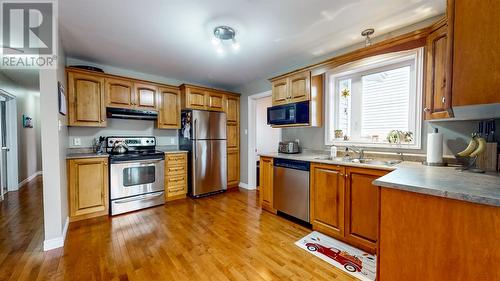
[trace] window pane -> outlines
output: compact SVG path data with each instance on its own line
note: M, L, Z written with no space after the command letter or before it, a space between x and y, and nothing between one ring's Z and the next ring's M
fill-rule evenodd
M337 129L342 130L343 135L351 136L350 130L351 112L351 95L352 91L351 86L351 79L344 79L339 81L339 88L338 92L339 94L338 125Z
M408 131L409 123L410 78L410 66L406 66L400 68L371 74L362 76L362 94L361 133L362 137L368 137L378 135L380 140L385 140L388 133L392 130L397 130Z

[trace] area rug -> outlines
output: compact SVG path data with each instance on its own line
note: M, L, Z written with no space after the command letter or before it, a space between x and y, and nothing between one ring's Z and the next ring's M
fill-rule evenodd
M298 246L332 265L357 278L364 281L372 281L376 279L376 256L372 255L318 232L315 231L294 243Z

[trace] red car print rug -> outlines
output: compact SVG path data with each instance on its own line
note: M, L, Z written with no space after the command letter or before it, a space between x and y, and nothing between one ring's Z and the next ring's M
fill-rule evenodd
M376 256L372 255L332 238L315 231L294 243L299 247L318 257L336 267L361 280L372 281L376 279Z

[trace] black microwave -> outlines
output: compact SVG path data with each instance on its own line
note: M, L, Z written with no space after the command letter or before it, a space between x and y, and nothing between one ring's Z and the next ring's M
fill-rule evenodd
M310 123L310 112L309 101L305 101L303 102L294 103L288 104L275 106L267 108L267 123L270 125L288 125L299 124L304 125Z

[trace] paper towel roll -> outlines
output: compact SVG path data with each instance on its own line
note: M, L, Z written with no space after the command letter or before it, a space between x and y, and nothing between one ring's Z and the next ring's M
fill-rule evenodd
M429 133L427 139L427 163L434 164L443 162L443 137L442 133L439 133L437 128L435 128L433 133Z

